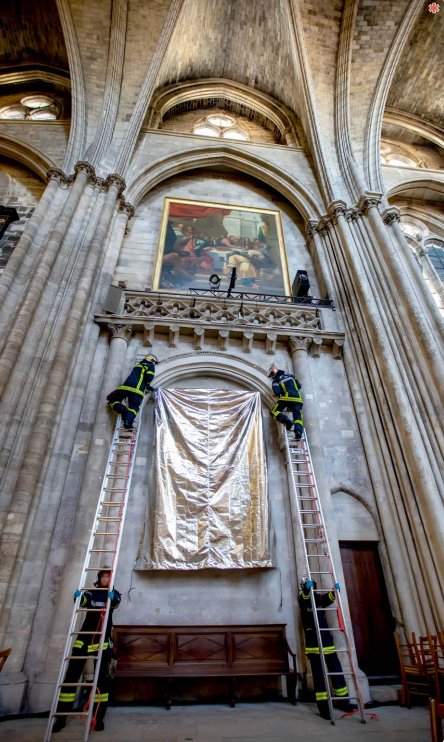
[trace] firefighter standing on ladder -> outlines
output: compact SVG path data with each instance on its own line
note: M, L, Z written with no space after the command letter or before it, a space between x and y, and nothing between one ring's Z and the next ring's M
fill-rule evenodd
M312 672L317 704L320 714L325 720L330 720L330 715L326 689L312 605L311 594L313 588L316 607L321 609L326 608L336 600L333 590L322 593L317 592L317 582L309 580L301 583L301 592L298 600L301 612L301 618L305 636L305 652L310 661ZM328 672L339 673L330 677L333 690L333 696L338 699L348 696L348 688L344 677L341 663L336 653L332 635L330 631L321 631L322 648L326 663ZM323 610L317 610L319 629L328 629L327 621ZM348 711L350 705L347 699L344 710ZM339 584L335 583L335 589L340 590Z
M108 665L112 657L112 642L110 638L112 627L112 613L119 606L121 599L120 593L116 590L108 592L111 575L110 569L104 569L98 572L97 579L94 586L104 589L91 591L86 590L82 593L78 589L74 594L74 600L81 596L79 607L83 609L102 609L105 613L108 596L111 602L111 607L105 632L103 649L94 703L95 707L93 711L96 717L95 731L104 731L104 725L103 720L107 709L109 684ZM77 683L82 674L86 662L83 658L87 655L93 658L97 656L101 637L103 614L95 611L86 612L86 616L80 630L82 632L74 643L71 654L74 658L69 661L65 676L64 683ZM62 684L57 707L57 713L71 712L76 696L76 687ZM66 716L57 716L51 733L59 733L66 725ZM83 659L76 659L76 654Z
M147 355L141 362L135 365L130 374L120 386L108 395L107 400L113 410L121 414L125 428L131 430L133 427L133 423L145 394L148 391L154 391L157 389L151 386L155 373L155 364L157 361L153 356ZM128 408L122 401L128 399Z
M278 402L271 411L271 415L279 422L285 425L286 429L290 430L294 427L295 436L296 440L301 440L303 433L303 418L302 409L303 403L300 391L302 385L294 376L272 366L269 371L268 378L272 378L272 388L275 395L278 396ZM293 416L293 421L284 414L284 410L291 412Z

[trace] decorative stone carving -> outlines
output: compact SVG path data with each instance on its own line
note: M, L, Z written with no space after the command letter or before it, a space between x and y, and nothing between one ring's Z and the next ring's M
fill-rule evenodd
M318 227L319 223L315 221L311 220L310 219L307 223L305 228L307 237L309 239L318 231Z
M154 327L155 329L154 323L145 323L143 327L144 335L143 345L147 347L153 347L154 341Z
M121 176L116 173L114 173L107 176L106 180L109 187L113 185L118 188L118 195L121 195L125 188L126 184L125 180Z
M396 222L400 222L400 214L398 210L396 209L390 209L392 210L386 212L383 216L383 220L389 227L392 223Z
M97 188L102 192L107 192L108 190L108 185L107 181L103 178L94 176L94 177L89 180L89 184L90 183L92 187Z
M367 192L361 196L357 204L357 209L361 211L365 214L370 208L374 207L378 207L381 201L382 195L381 193L373 192Z
M276 347L277 335L274 333L268 333L266 337L266 354L270 355L274 355L276 351Z
M322 345L322 339L316 336L312 338L312 343L310 348L311 356L317 359L320 355L320 349Z
M288 328L307 330L311 333L322 330L321 321L314 308L283 304L275 305L265 304L261 306L256 302L243 302L241 319L239 315L239 308L237 304L227 304L226 300L210 299L199 299L186 296L182 297L154 294L132 294L128 292L125 299L124 315L133 318L159 318L163 320L188 321L203 323L220 323L245 327L269 329Z
M194 328L193 341L193 347L197 350L202 350L203 348L205 332L205 328Z
M244 332L243 335L242 344L242 348L243 352L250 353L251 353L253 345L254 333L252 332Z
M340 360L342 357L342 351L344 343L344 339L335 339L332 346L332 355L335 360Z
M229 337L230 334L228 330L220 330L218 334L218 349L221 351L225 351L228 349Z
M175 348L177 348L179 344L180 340L180 327L177 325L171 325L169 329L169 338L168 347Z
M56 180L61 188L65 188L69 187L73 181L74 177L73 175L67 176L61 169L57 168L52 168L47 171L46 175L49 182L51 180Z
M346 204L344 201L338 200L330 204L329 212L331 215L334 224L336 224L339 216L346 216Z
M312 343L312 337L297 337L289 339L289 344L291 353L298 351L304 351L308 353L308 351Z
M122 338L128 343L132 336L133 330L131 325L117 324L108 324L108 328L110 333L110 337L111 341L115 338Z
M74 169L76 175L81 172L85 173L89 178L95 178L95 170L93 166L89 163L85 161L80 161L75 164Z
M135 207L131 204L123 199L123 197L119 197L119 206L118 211L121 213L125 213L127 216L129 221L134 215L135 213Z

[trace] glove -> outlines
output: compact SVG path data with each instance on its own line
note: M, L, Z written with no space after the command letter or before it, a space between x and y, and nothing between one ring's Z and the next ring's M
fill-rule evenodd
M156 392L158 391L158 388L156 387L152 387L153 391Z
M74 593L74 600L75 600L79 597L81 596L81 592L78 588Z
M334 587L340 592L340 585L339 583L335 583Z
M113 600L115 596L114 590L113 590L108 593L109 600Z
M313 581L309 580L305 582L305 588L309 590L310 589L313 587Z

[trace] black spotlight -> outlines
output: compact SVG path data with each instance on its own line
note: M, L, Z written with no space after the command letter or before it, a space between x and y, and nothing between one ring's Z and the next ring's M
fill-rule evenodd
M209 279L210 284L212 289L218 290L220 285L221 280L220 277L216 274L212 274Z

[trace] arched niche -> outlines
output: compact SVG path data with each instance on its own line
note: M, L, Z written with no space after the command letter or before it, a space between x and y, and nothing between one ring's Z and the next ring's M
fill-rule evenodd
M372 516L363 503L350 494L341 490L333 494L332 500L337 536L339 541L375 542L379 542L379 534Z

